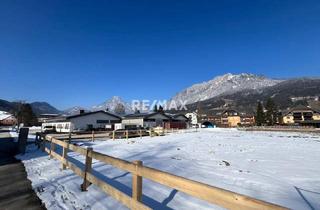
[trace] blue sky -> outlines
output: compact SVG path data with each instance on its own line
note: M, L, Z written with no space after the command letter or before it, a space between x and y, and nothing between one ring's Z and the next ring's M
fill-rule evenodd
M40 0L36 1L0 0L0 99L12 100L46 101L61 109L76 105L89 106L100 103L114 95L119 95L126 100L137 99L167 99L183 89L195 83L205 81L222 74L248 72L275 78L289 78L301 76L320 76L320 1L276 0L200 1L165 0L153 1L149 0L141 1L122 0L106 1Z

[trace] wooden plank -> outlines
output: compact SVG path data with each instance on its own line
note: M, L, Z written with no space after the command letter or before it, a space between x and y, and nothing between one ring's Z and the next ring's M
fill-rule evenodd
M114 198L126 206L131 209L142 210L150 210L152 209L148 207L142 203L133 199L129 196L117 189L101 180L94 176L93 174L89 173L88 172L87 177L88 181L97 186L101 189L106 193Z
M72 162L68 162L68 166L74 173L83 178L84 178L85 174L85 173L84 170L83 172L81 168L77 166L73 163Z
M114 166L118 168L132 173L136 171L135 170L136 166L132 163L125 160L124 160L110 156L93 151L92 154L89 154L92 158L103 162Z
M85 156L86 154L86 149L76 145L70 144L68 146L68 143L54 138L52 136L51 140L52 138L52 142L56 144L61 146L62 147L66 148L70 147L68 148L73 151L81 154Z
M69 145L69 149L80 154L84 155L85 157L86 153L86 149L79 146L78 146L71 144Z
M132 174L132 196L136 201L140 201L141 203L142 197L142 177L138 175L137 174L138 167L141 167L143 165L142 161L135 161L132 163L136 166L136 170L135 173Z
M91 139L92 141L92 133L90 134L76 134L72 135L72 139L86 139L90 140ZM94 135L95 139L100 138L108 138L108 139L110 138L109 133L110 132L106 133L96 133L95 131ZM55 138L61 140L68 140L69 138L69 136L67 135L51 135Z
M279 210L288 209L278 205L251 198L250 197L212 186L206 184L191 180L165 172L155 169L147 167L142 167L138 166L137 174L143 177L180 191L206 201L220 206L229 209L237 209L241 210L248 209L256 210L279 209Z
M68 143L54 138L53 136L52 138L52 142L62 147L67 148L68 144Z
M51 156L55 158L63 163L66 163L66 160L61 156L57 153L51 150ZM49 155L50 153L50 149L49 148L45 148L45 150Z

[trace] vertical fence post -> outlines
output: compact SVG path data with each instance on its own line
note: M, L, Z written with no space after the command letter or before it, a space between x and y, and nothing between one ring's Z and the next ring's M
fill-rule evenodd
M140 168L141 167L143 166L143 162L141 161L133 161L133 162L136 166L135 174L134 172L132 175L132 195L133 199L138 201L141 202L142 198L142 177L137 175Z
M114 129L112 136L113 141L115 138L115 131Z
M128 139L128 130L126 130L126 139Z
M36 132L35 143L35 144L39 149L40 147L39 140L39 136L38 132Z
M142 138L142 130L141 129L139 130L140 134L140 138Z
M42 152L45 152L45 148L46 140L47 139L43 138L42 134L39 136L41 147Z
M71 137L72 139L71 132L69 132L69 138L68 136L69 140L68 138L68 144L72 143L71 142Z
M94 129L92 132L92 143L95 139Z
M85 165L85 171L83 184L81 186L81 190L83 191L87 191L88 186L89 187L91 183L87 180L87 173L91 171L92 167L92 157L89 157L89 153L91 156L93 149L92 147L88 147L87 149Z
M53 142L53 137L50 137L50 153L49 154L51 159L53 157L52 152L53 151L55 151L55 144Z
M66 169L68 164L67 155L69 148L69 141L67 144L67 147L63 147L62 155L63 159L65 162L66 163L62 163L62 170L65 170Z

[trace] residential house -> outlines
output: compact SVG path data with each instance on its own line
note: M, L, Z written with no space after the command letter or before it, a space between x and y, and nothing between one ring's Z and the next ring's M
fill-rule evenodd
M47 121L46 123L42 123L42 127L47 126L53 126L55 127L57 132L67 132L77 130L87 130L106 129L113 130L114 128L114 124L116 123L120 123L122 118L118 116L109 112L100 110L101 111L88 112L80 111L80 114L69 116L62 116L48 120Z
M16 124L17 124L17 120L12 114L2 111L0 111L0 125L7 126L12 126Z
M167 114L165 115L169 115L171 119L168 121L164 122L164 128L169 129L186 129L188 126L189 118L182 114L177 114L171 115Z
M320 126L320 111L310 107L302 105L298 105L292 108L284 114L283 115L283 120L282 118L283 124L290 125L294 124L307 125L318 127Z
M241 124L242 123L241 119L241 115L237 111L230 109L226 110L220 109L214 109L216 110L211 110L207 113L204 113L200 115L200 120L202 124L202 127L212 127L216 126L221 127L235 127ZM247 118L246 121L248 120Z
M170 116L167 115L163 113L157 112L153 112L155 113L137 113L125 115L122 120L122 124L123 124L125 128L135 127L139 127L150 128L160 126L160 127L164 127L164 123L167 122L169 122L171 120Z

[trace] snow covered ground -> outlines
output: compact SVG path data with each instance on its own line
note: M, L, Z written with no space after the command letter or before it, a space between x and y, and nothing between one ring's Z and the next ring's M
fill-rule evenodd
M203 129L199 132L193 133L173 134L162 137L148 137L125 140L88 142L83 146L93 146L94 150L110 155L131 161L136 160L142 160L145 165L198 181L247 195L294 209L320 209L320 137L313 134L274 132L257 132L239 131L232 129ZM47 154L41 152L33 146L29 146L27 154L18 157L25 163L28 174L28 178L32 180L32 185L48 209L126 209L123 205L104 193L97 186L90 186L87 192L80 192L81 178L74 174L69 170L62 171L60 161L49 159ZM221 209L218 207L148 180L143 179L143 202L155 209ZM104 180L126 193L131 194L131 178L130 174L98 162L94 161L93 167ZM73 161L84 161L84 157L74 153L68 153Z

